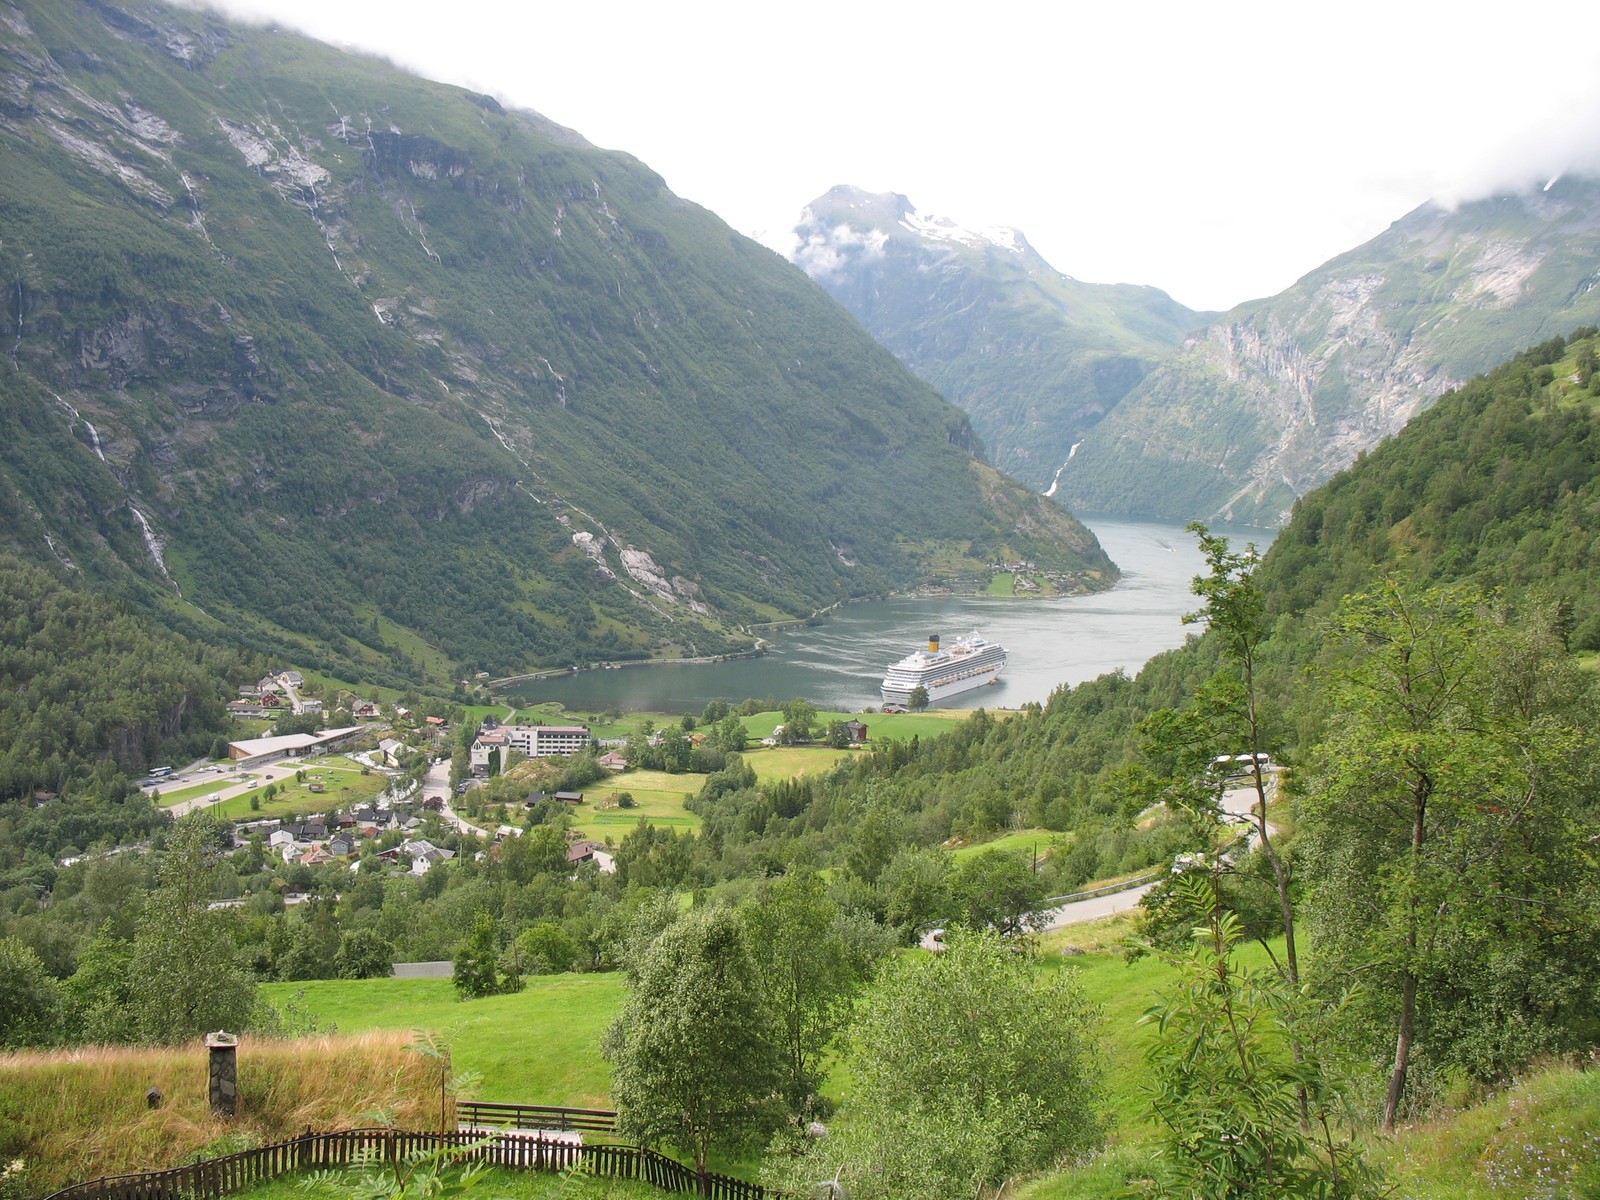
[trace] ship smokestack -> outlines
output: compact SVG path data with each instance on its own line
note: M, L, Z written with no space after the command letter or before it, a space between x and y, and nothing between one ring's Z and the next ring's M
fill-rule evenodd
M940 635L937 633L932 633L928 635L928 644L929 652L934 654L938 653L940 646Z

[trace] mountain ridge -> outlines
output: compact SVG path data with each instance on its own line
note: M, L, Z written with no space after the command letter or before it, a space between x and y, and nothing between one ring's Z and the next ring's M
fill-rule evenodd
M1418 411L1522 347L1594 322L1600 315L1600 182L1573 176L1534 190L1473 201L1454 209L1426 203L1394 222L1385 232L1308 273L1282 294L1240 305L1196 335L1133 389L1062 474L1062 493L1068 503L1087 509L1165 516L1278 523L1294 501L1400 428Z
M1191 329L1211 315L1191 311L1154 287L1084 283L1051 267L1019 231L1005 227L967 228L947 219L919 212L906 196L839 185L807 205L795 230L799 242L790 256L913 371L969 413L995 465L1044 492L1076 443Z
M801 275L700 207L673 195L650 168L538 117L290 34L155 4L28 2L0 4L8 34L0 49L0 272L10 367L0 380L0 499L10 542L33 560L125 595L191 635L232 639L350 676L448 679L465 667L507 671L612 658L719 652L749 645L739 627L913 584L934 569L922 546L935 541L966 546L973 573L1010 550L1062 567L1087 589L1108 585L1116 571L1088 533L1056 504L1011 498L1032 515L1027 534L996 513L967 419L912 379Z

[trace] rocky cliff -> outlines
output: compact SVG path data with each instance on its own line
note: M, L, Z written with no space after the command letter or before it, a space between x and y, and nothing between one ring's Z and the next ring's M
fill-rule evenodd
M1293 501L1405 424L1418 409L1522 347L1600 321L1600 182L1566 178L1542 190L1473 202L1454 209L1423 205L1367 244L1317 269L1279 296L1241 306L1195 335L1135 388L1088 437L1061 477L1061 494L1076 508L1275 523L1285 516Z

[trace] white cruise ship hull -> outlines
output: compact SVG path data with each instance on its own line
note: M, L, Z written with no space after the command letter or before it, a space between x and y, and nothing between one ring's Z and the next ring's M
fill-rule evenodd
M930 704L998 681L1008 660L1005 649L975 636L971 639L958 640L949 650L924 652L918 651L889 666L881 685L881 695L885 703L909 704L910 694L919 686L925 689Z

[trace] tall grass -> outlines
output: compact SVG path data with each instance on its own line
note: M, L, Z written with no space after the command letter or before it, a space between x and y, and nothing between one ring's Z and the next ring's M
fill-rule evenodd
M238 1053L239 1111L232 1121L214 1116L208 1106L208 1052L201 1042L172 1048L94 1047L0 1055L0 1158L24 1160L25 1194L43 1195L71 1183L92 1178L173 1166L202 1153L223 1153L292 1136L308 1129L329 1130L373 1124L375 1112L384 1111L401 1127L430 1128L439 1124L437 1065L405 1048L411 1035L398 1031L372 1031L354 1036L277 1041L243 1038ZM145 1094L154 1086L163 1094L159 1107L148 1107Z

